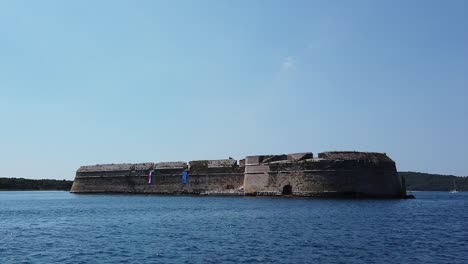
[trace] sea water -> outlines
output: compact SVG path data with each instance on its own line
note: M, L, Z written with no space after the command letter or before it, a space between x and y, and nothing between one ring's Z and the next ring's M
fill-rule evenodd
M404 200L359 200L247 197L167 196L145 195L78 195L65 192L0 192L0 263L468 263L468 193L415 192L416 199Z

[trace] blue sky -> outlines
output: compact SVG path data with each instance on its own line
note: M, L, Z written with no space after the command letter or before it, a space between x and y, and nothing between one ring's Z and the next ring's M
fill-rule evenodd
M385 152L397 162L398 169L468 176L468 28L468 1L214 1L0 1L0 177L73 179L75 170L82 164L210 159L233 157L240 159L246 155L310 151L351 150Z

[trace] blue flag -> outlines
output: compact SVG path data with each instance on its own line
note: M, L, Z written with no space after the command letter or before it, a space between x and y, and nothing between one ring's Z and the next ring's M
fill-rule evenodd
M188 172L186 171L184 171L182 175L182 182L184 185L187 184L188 176Z

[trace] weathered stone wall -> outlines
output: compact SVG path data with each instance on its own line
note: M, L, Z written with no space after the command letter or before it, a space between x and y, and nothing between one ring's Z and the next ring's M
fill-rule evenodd
M243 194L242 187L244 180L244 168L238 166L236 160L218 160L192 161L189 166L184 162L173 162L130 164L116 164L87 166L83 166L78 170L72 187L71 192L76 193L144 193L167 194L199 194L238 195ZM182 176L184 171L188 172L187 182L183 185ZM150 171L153 171L151 184L148 181Z
M281 195L304 196L349 197L379 197L398 198L404 196L401 180L396 171L395 162L383 153L343 152L328 152L320 153L316 159L310 152L281 155L250 156L238 163L234 159L218 160L204 160L185 162L172 162L83 166L78 169L71 191L75 193L144 193L167 194L203 194L226 195ZM187 182L183 184L182 177L183 172L188 172ZM152 183L148 184L148 173L153 170Z
M79 168L76 174L74 182L70 191L78 193L83 192L89 193L110 192L132 192L138 184L139 172L141 172L141 167L148 166L152 167L152 164L144 163L146 164L110 164L90 166L83 166ZM134 170L136 165L138 170Z
M225 160L211 160L193 161L189 162L189 180L186 188L188 192L192 193L226 195L243 195L243 191L242 187L244 182L244 168L237 165L237 161L232 159L227 159Z
M383 153L337 152L319 153L319 158L313 159L311 154L291 154L284 159L284 155L270 156L254 156L246 158L245 182L244 186L246 195L280 195L309 196L348 197L382 197L395 198L404 196L400 178L397 173L395 163Z

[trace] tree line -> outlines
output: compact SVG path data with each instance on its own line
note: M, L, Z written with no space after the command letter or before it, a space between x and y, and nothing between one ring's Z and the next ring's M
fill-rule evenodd
M408 191L450 191L456 188L457 191L468 191L468 177L461 177L450 175L444 175L434 174L415 172L399 172L399 175L405 178L406 186Z
M69 191L74 181L66 180L39 179L11 178L0 178L0 190L58 190Z

